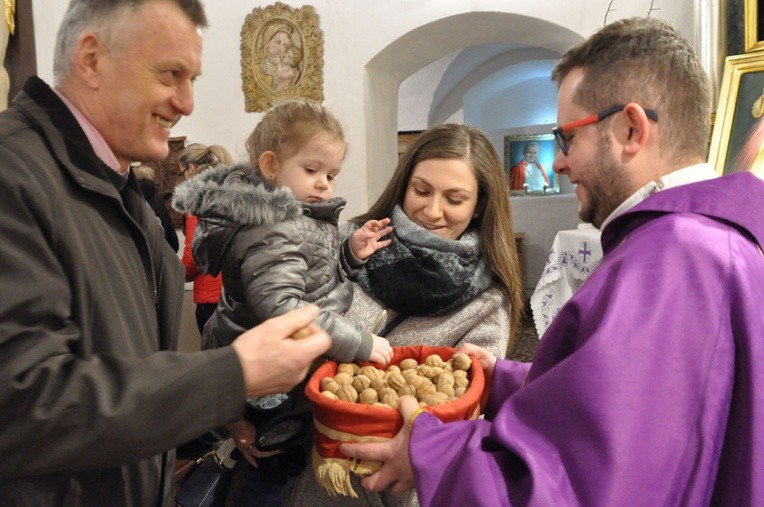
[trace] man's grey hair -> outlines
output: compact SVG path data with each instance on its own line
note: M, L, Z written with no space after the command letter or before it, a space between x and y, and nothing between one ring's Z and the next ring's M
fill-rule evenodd
M127 14L137 12L145 3L156 0L71 0L57 33L54 51L54 79L57 84L65 77L69 75L71 58L83 33L91 31L97 34L110 49L119 34L120 21ZM199 29L207 27L207 20L203 5L200 0L168 0L175 3Z

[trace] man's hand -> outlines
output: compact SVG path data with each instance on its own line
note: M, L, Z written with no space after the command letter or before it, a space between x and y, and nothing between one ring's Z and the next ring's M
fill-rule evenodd
M393 241L389 239L383 240L382 238L386 237L392 232L393 228L390 224L390 218L385 218L381 220L369 220L352 234L349 239L350 248L356 258L360 260L365 260L375 252L381 248L388 246Z
M308 305L271 319L240 335L232 344L240 360L244 377L246 397L261 396L267 394L287 392L305 377L313 360L328 350L331 343L327 333L311 323L320 310L313 305ZM308 328L310 335L299 340L292 339L291 335L302 328Z
M362 480L362 484L365 489L372 491L380 491L388 487L393 494L400 494L414 487L414 483L408 449L410 437L409 431L409 419L419 405L415 398L411 396L405 396L400 399L398 408L404 419L403 427L400 431L392 440L382 443L342 444L340 450L345 456L362 460L383 461L383 465L377 472Z
M492 382L492 377L497 359L497 358L494 354L483 348L473 344L465 343L459 349L459 353L463 353L469 355L478 360L483 369L485 380L485 386L481 400L481 407L485 407L488 399Z

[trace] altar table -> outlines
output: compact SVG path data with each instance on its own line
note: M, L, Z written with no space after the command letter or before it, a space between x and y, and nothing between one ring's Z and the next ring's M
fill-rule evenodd
M602 250L600 242L600 231L589 224L580 224L577 229L559 231L555 238L547 261L535 290L531 297L531 308L539 338L543 336L545 331L561 308L597 266L602 258Z

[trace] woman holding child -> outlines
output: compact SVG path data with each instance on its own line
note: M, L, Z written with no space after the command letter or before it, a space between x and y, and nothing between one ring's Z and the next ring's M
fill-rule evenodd
M497 153L490 139L479 129L466 125L445 124L433 127L422 133L404 155L382 195L368 212L352 220L350 231L367 221L391 217L391 245L372 254L360 270L352 304L346 316L363 327L371 328L382 309L388 310L387 318L379 334L386 337L392 346L419 345L458 347L464 343L474 343L503 358L514 344L514 337L522 309L522 280L513 232L506 177ZM360 498L330 496L317 484L312 470L308 469L299 477L290 497L289 505L418 505L414 491L399 496L365 491L356 476L352 486Z
M339 361L373 361L384 365L393 357L389 342L344 316L354 295L350 279L358 269L348 264L349 257L357 264L390 241L382 238L390 233L387 219L369 221L356 229L341 249L337 220L346 200L333 196L334 182L339 175L347 149L341 124L326 108L314 102L295 100L275 105L265 115L246 142L251 162L247 165L217 166L175 187L174 204L177 210L199 216L191 248L200 270L210 274L222 273L223 290L216 309L205 327L202 339L203 348L217 348L229 345L241 329L246 330L263 321L311 302L322 309L314 322L327 331L333 341L328 356ZM237 462L229 496L232 505L282 505L290 491L293 478L306 466L311 439L311 408L299 385L292 392L247 399L247 418L225 426L245 459ZM281 427L294 430L288 439L278 432Z

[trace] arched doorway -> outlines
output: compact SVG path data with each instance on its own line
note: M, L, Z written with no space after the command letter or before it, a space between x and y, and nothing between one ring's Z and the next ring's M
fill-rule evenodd
M446 55L481 44L512 44L510 51L477 65L464 79L457 80L451 89L441 91L436 102L434 95L426 106L428 115L435 124L452 107L459 96L467 96L478 86L486 87L485 93L494 97L501 94L495 84L488 84L489 78L502 72L496 65L503 60L511 66L528 66L525 71L538 73L538 66L527 62L546 60L558 55L583 37L566 28L538 18L503 12L470 12L444 18L428 23L410 31L392 42L371 59L366 66L364 102L366 131L367 189L369 200L373 200L379 195L394 169L397 155L397 127L398 93L401 83L416 71ZM507 81L508 86L516 85L522 78ZM507 76L495 76L499 79Z

